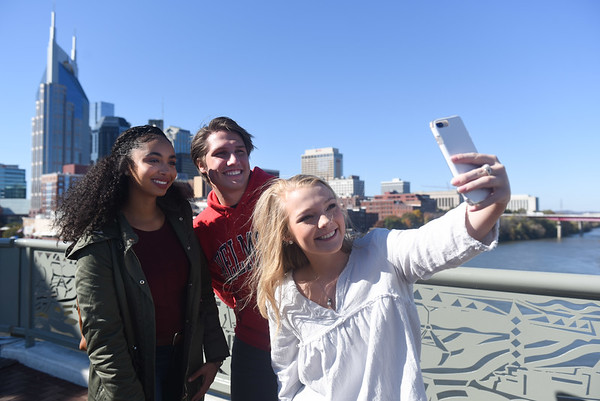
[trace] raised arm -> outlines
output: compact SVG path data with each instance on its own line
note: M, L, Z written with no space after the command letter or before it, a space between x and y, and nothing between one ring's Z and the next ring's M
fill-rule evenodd
M475 153L466 153L452 156L453 163L466 163L478 165L488 165L488 168L480 167L458 176L452 179L451 184L456 186L459 193L464 193L479 188L488 188L492 190L491 194L484 200L477 204L468 207L466 220L467 230L472 237L478 240L482 240L485 236L493 228L497 221L505 210L511 195L509 180L504 165L501 164L495 155L491 155Z

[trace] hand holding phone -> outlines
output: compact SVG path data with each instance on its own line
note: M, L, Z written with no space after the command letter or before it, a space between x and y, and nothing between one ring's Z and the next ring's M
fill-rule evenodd
M467 130L459 116L450 116L452 117L441 118L430 122L430 127L437 142L454 177L482 166L470 164L456 164L451 161L451 156L455 154L464 153L477 153L477 150ZM491 189L476 189L463 194L469 204L476 204L482 201L491 193Z

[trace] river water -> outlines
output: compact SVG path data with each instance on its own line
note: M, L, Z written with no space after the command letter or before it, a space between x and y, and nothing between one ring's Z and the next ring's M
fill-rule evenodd
M463 265L470 267L495 268L518 270L588 274L600 275L600 227L581 235L575 235L558 239L546 239L522 241L513 241L499 244L497 248L489 252L480 255Z

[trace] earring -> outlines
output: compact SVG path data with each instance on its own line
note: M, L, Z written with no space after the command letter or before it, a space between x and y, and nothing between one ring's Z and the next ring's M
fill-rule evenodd
M287 241L288 245L292 245L294 242L291 240L289 240Z

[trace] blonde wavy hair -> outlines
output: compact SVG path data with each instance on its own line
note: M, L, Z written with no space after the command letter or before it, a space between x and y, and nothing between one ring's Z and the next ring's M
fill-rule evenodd
M283 282L287 273L307 265L309 261L299 246L294 243L288 243L291 236L288 227L289 216L286 210L286 198L288 193L297 189L322 185L330 190L337 202L338 198L327 182L318 177L309 175L297 175L287 179L277 179L263 192L256 205L253 214L253 223L254 231L258 233L253 259L254 268L251 277L251 285L256 294L257 305L262 316L268 319L267 308L268 302L275 313L278 328L281 320L280 312L275 297L275 291ZM350 253L352 246L352 241L349 236L345 236L341 251Z

